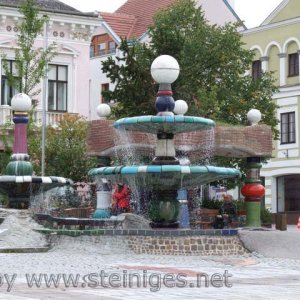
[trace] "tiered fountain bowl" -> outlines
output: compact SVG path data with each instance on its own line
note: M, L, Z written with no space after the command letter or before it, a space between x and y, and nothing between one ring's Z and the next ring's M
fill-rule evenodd
M26 209L29 207L31 195L32 197L42 192L45 192L56 187L72 184L73 182L69 179L53 176L33 176L33 168L28 154L27 137L28 112L31 107L31 99L25 94L21 93L16 95L12 98L11 105L14 112L13 122L15 123L14 136L13 153L9 162L6 168L5 175L0 176L0 193L4 194L8 196L8 208Z
M186 189L222 179L235 178L240 176L240 172L236 169L230 168L201 165L180 165L179 159L177 158L174 143L174 138L175 134L197 131L211 130L215 125L214 121L206 118L182 115L186 112L185 106L181 110L175 107L175 102L172 96L171 84L176 80L179 74L179 66L177 62L173 57L167 55L163 55L154 60L151 67L151 73L153 78L159 85L155 106L158 112L156 116L141 116L119 119L114 124L114 128L130 131L136 131L155 134L157 135L157 145L154 157L150 165L117 166L96 168L90 170L89 175L98 179L105 177L110 179L112 183L123 182L129 184L134 181L136 185L142 188L151 190L152 197L149 208L149 215L151 219L151 226L154 228L174 228L178 227L179 202L177 199L177 191L180 189ZM174 108L178 115L173 115Z

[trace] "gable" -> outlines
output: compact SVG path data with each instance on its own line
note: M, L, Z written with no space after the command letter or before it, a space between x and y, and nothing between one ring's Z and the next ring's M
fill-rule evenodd
M295 18L300 17L300 1L298 0L283 0L277 7L268 17L262 24L263 25L271 24Z

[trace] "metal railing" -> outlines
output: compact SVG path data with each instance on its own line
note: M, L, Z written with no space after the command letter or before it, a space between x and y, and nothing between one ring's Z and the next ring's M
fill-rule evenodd
M115 55L116 53L116 49L109 49L105 50L100 50L95 52L91 51L90 54L90 58L99 57L101 57L111 55Z
M11 107L7 105L0 105L0 125L11 124L13 123L13 115ZM62 112L48 111L46 113L46 125L57 125L62 118L65 113ZM32 116L34 121L36 125L41 126L42 126L42 110L40 109L35 109Z

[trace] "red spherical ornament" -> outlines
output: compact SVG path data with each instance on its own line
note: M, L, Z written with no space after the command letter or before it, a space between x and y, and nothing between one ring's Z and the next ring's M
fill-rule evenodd
M263 197L265 194L265 189L263 185L254 183L252 184L246 184L241 190L242 195L246 197L257 198Z

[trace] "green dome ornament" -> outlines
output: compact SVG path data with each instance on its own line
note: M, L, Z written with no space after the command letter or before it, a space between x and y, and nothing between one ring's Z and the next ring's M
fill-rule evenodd
M6 169L6 175L25 176L31 176L33 172L33 168L31 162L29 161L10 161L7 166Z

